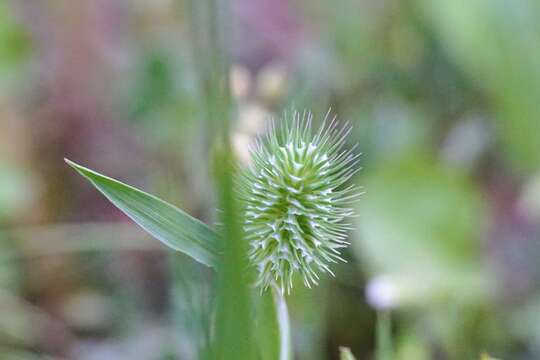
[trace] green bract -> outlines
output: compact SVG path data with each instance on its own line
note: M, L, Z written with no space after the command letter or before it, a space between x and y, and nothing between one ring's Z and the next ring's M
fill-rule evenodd
M326 121L315 135L311 130L311 114L294 112L291 120L285 118L280 129L272 125L267 135L257 141L251 152L254 164L244 173L242 190L245 203L245 232L251 246L249 253L251 263L259 269L258 285L265 290L273 281L284 291L290 292L294 274L299 273L307 287L318 283L319 273L332 273L329 264L342 260L340 250L348 245L346 238L350 226L342 221L353 213L350 204L359 194L355 185L344 186L356 171L359 154L354 154L354 148L343 150L343 145L350 130L350 126L339 127L335 119Z

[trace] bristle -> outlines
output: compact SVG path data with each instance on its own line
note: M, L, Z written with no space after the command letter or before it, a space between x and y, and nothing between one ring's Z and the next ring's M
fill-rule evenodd
M246 193L241 197L245 202L245 230L247 239L251 242L249 255L252 264L260 270L257 283L263 290L274 283L280 287L282 293L291 293L294 273L300 274L306 287L317 285L319 278L318 273L334 274L328 264L343 260L340 255L341 250L347 246L346 235L351 226L342 222L354 212L350 206L360 193L355 185L344 187L357 170L359 154L354 154L355 148L341 151L351 130L350 125L339 126L335 116L330 116L330 110L326 115L322 125L315 135L311 132L312 113L305 111L301 112L294 111L278 124L272 120L265 138L257 140L256 145L250 149L254 166L242 177L245 184L238 188Z

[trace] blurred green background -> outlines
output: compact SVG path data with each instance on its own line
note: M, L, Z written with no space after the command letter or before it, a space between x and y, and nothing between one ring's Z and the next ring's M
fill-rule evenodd
M285 108L311 109L320 120L328 109L355 127L348 146L359 143L363 168L355 180L366 190L359 203L346 264L336 265L336 278L327 278L314 290L296 286L289 298L295 359L338 359L338 346L348 346L359 360L374 358L375 309L392 309L395 359L478 359L482 351L503 359L540 359L540 1L528 0L230 0L223 26L229 32L221 45L229 58L229 87L234 103L231 140L239 162L249 163L247 147L272 116L279 117ZM198 359L207 341L212 273L182 254L174 253L148 237L63 163L64 156L165 198L211 225L215 220L209 122L204 119L221 114L205 106L206 53L216 44L201 42L200 34L215 26L215 20L199 13L202 1L164 0L0 0L0 359Z

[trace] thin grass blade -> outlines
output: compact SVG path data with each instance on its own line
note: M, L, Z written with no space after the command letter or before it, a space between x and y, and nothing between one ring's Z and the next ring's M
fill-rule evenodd
M79 173L88 180L111 202L148 233L172 249L185 253L201 263L211 267L215 267L219 254L220 242L218 234L201 222L174 206L152 195L101 174L66 159L65 161Z

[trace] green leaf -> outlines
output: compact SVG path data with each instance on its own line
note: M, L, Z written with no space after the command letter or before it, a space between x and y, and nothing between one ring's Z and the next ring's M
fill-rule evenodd
M356 360L356 359L349 348L345 347L340 347L340 360Z
M65 158L67 163L93 184L102 194L136 223L151 235L172 249L183 252L203 264L214 267L216 264L220 246L220 242L218 234L201 222L174 206L154 196L77 164Z
M292 352L290 338L290 329L287 305L284 298L279 289L273 287L270 291L266 291L260 296L257 295L256 318L256 333L260 359L263 360L289 360L292 356Z

